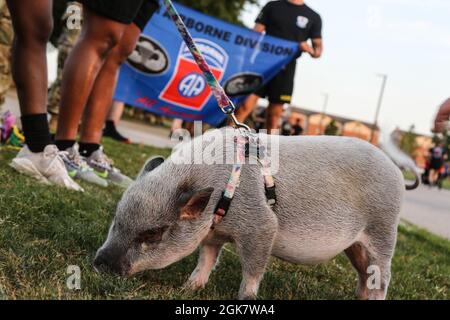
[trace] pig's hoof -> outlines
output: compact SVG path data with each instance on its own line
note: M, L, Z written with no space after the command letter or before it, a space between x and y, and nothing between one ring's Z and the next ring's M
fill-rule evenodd
M257 296L255 295L240 295L238 298L238 300L245 300L243 301L247 300L248 301L257 300Z
M183 285L182 290L184 291L188 291L193 292L201 290L205 288L206 284L206 282L194 279L190 279Z

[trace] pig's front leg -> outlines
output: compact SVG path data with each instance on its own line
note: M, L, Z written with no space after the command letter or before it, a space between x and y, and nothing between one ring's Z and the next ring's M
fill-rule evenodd
M209 279L211 272L218 261L218 257L223 246L224 242L204 242L200 247L199 257L197 266L184 286L184 289L195 291L196 290L203 289L207 283Z
M270 211L270 218L268 215L266 219L262 219L262 214L260 217L252 226L248 226L246 232L241 235L236 241L236 247L241 259L243 276L238 297L241 300L256 299L259 287L259 286L265 272L265 269L271 255L273 243L278 229L278 223L271 210Z

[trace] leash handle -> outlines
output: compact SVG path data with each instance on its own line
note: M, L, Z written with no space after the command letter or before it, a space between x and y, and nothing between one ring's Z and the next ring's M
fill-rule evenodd
M191 35L171 0L163 0L167 12L175 24L185 43L205 77L207 82L213 93L221 109L225 114L229 115L233 114L236 108L227 95L224 90L215 77L202 54L195 43Z

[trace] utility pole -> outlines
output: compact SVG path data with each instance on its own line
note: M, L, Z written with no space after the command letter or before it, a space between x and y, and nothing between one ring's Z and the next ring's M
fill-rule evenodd
M321 118L318 129L318 133L320 136L323 123L327 110L329 99L329 94L327 93L323 93L322 96L324 97L324 101Z
M378 126L379 117L382 104L384 96L386 86L387 78L388 80L388 75L384 74L378 74L378 76L382 78L382 84L377 106L374 123L372 129L370 140L371 143L373 143L375 137L375 133Z

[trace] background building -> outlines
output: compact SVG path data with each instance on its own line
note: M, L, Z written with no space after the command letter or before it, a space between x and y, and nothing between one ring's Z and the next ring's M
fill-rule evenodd
M304 130L304 134L309 135L324 135L331 124L336 127L336 135L339 135L359 138L377 145L379 144L380 132L379 128L375 126L375 130L372 137L372 131L373 125L366 122L354 119L341 117L330 114L318 113L318 112L294 106L290 106L287 112L288 120L291 124L295 124L299 120Z

